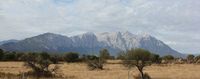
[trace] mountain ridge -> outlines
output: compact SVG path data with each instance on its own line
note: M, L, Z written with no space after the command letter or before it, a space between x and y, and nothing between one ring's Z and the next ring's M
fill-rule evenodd
M70 37L58 34L51 33L47 33L41 34L37 36L32 37L21 40L15 43L7 43L0 46L2 49L10 51L21 51L30 52L28 51L35 52L41 51L54 52L66 52L70 51L79 52L82 54L86 54L91 53L97 54L99 50L103 48L107 48L111 53L113 55L118 55L116 54L120 51L124 51L133 48L141 48L146 49L154 53L158 54L162 56L167 55L182 56L184 55L171 48L163 42L148 34L138 35L132 34L131 32L125 31L127 32L110 32L98 33L88 32L83 34L72 36Z
M18 41L20 40L11 39L10 40L0 41L0 45L7 43L19 42Z

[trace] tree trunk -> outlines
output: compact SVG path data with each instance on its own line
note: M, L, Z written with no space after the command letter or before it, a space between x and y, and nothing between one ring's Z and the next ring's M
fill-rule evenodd
M142 70L139 70L141 75L142 79L144 79L144 74Z
M142 67L138 66L136 66L138 69L141 75L142 79L144 79L143 66Z

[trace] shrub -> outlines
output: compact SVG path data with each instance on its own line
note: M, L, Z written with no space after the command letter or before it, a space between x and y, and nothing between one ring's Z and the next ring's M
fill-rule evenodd
M156 63L157 64L161 63L161 59L159 55L157 54L151 54L151 59L152 63Z
M190 63L194 63L194 60L195 56L191 54L187 56L187 62Z
M163 56L162 59L165 60L174 60L175 58L171 55L165 55L167 56Z
M96 69L103 70L103 66L105 62L105 61L98 57L94 55L84 55L83 54L82 59L87 65L89 70L95 70Z
M53 64L58 64L59 60L60 57L57 55L51 55L50 60L51 60Z
M21 57L26 53L16 53L15 55L16 57L17 62L18 61L22 61Z
M15 56L16 52L5 52L4 55L3 60L8 61L12 61L16 60L16 54Z
M82 55L80 59L80 61L85 62L87 62L89 60L93 60L99 58L97 56L93 55Z
M106 61L99 59L101 58L96 58L98 59L89 60L87 61L87 65L89 70L93 70L98 69L103 70L103 65L105 62Z
M0 60L2 60L4 56L4 52L1 48L0 50Z
M22 58L22 59L25 63L25 66L29 67L33 70L32 72L28 72L27 74L32 75L39 77L52 77L53 75L52 71L51 71L48 69L49 67L52 63L52 61L50 61L50 57L48 53L39 53L41 54L35 53L26 53L28 54L24 54Z
M86 58L88 60L92 60L99 59L97 56L93 55L87 55Z
M102 49L101 51L100 49L99 55L100 53L99 57L102 59L106 59L104 60L109 59L110 59L110 55L108 50L106 49Z
M68 52L70 53L66 53L64 56L64 60L67 62L74 62L78 61L79 57L79 54L74 52Z

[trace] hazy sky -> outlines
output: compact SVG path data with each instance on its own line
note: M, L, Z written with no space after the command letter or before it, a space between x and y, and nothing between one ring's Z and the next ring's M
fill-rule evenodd
M129 31L135 34L144 32L149 34L163 41L170 46L180 52L185 53L200 53L200 0L0 0L0 40L17 39L22 39L28 37L37 35L42 33L49 32L67 35L74 35L86 32L102 32Z

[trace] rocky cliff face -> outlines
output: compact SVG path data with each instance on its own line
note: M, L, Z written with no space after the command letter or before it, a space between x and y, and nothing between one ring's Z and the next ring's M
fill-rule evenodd
M110 54L116 55L119 51L126 50L133 48L143 48L148 50L154 53L161 55L161 56L166 55L183 56L182 54L174 50L167 45L165 44L161 41L147 34L139 35L135 35L129 32L116 32L108 33L110 32L100 33L93 33L90 32L79 35L70 37L69 37L51 33L47 33L43 34L33 37L22 40L18 42L11 43L7 43L0 46L0 48L2 48L9 51L38 51L57 52L65 52L72 51L79 52L83 54L97 54L100 49L105 48L110 49L108 50L112 53Z

